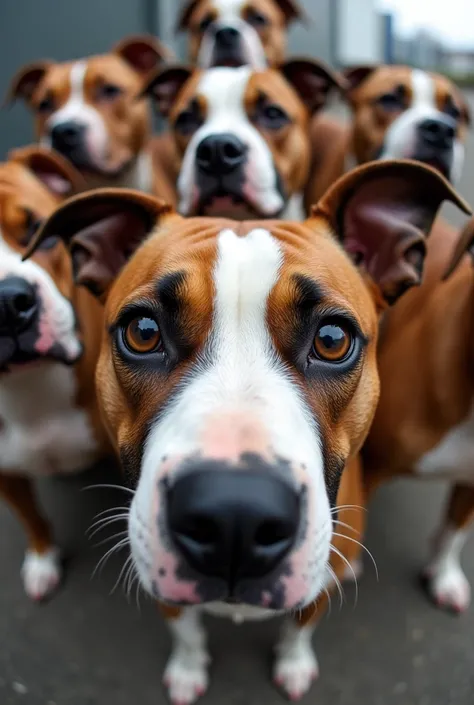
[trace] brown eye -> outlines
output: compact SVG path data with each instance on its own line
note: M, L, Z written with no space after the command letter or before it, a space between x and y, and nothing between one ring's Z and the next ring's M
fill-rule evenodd
M319 359L330 362L341 362L346 358L352 349L353 343L352 335L340 325L336 323L323 323L318 329L314 340L313 349L313 354Z
M143 316L133 319L128 325L125 331L125 341L130 350L135 353L144 354L160 349L161 345L161 337L158 324L153 318Z

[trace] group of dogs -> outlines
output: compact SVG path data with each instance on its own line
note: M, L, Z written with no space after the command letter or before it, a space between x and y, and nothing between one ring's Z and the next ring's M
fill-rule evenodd
M152 36L127 37L107 54L67 63L38 62L22 68L12 80L8 100L23 99L34 115L37 144L14 150L0 167L0 494L22 520L29 539L21 576L28 596L40 600L50 595L61 580L61 559L50 528L34 497L34 477L79 471L116 452L131 492L127 526L133 564L144 590L157 600L174 638L164 680L174 705L189 705L207 689L209 657L200 617L202 609L239 620L288 613L274 661L274 680L292 700L303 696L319 672L310 637L335 585L359 572L365 505L380 481L400 475L449 479L454 488L424 575L428 592L440 606L462 612L469 606L470 588L459 561L474 508L474 450L473 371L474 277L468 254L474 245L474 220L460 234L436 216L444 200L470 215L470 209L454 189L460 178L470 114L465 98L447 78L401 66L357 67L338 73L311 59L285 59L287 28L302 12L293 0L193 0L184 7L179 27L189 34L191 66L172 63L171 54ZM353 111L349 125L320 112L333 92L339 92ZM169 124L159 136L151 136L150 101Z

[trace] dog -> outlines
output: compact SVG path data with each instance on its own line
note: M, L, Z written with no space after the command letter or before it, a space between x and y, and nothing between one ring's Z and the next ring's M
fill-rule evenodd
M285 61L288 27L292 21L303 18L304 14L298 3L293 0L252 0L248 3L241 0L191 0L183 8L178 21L178 30L189 33L189 54L191 62L205 69L217 66L237 67L245 65L249 65L258 70L264 69L267 65L277 66Z
M151 135L151 123L147 101L136 99L146 75L171 54L155 38L144 35L125 38L107 54L64 63L41 61L26 65L13 78L7 97L9 103L18 99L24 100L34 116L36 136L42 146L51 147L69 160L82 174L89 189L104 186L126 186L149 192L154 190L153 160L147 145Z
M240 621L291 611L276 651L274 679L294 700L302 696L319 671L310 638L329 591L360 548L340 527L337 507L363 502L357 455L370 426L379 395L376 356L379 313L409 287L420 283L427 234L441 202L447 199L466 208L447 181L433 169L413 162L382 162L362 167L340 180L323 198L305 223L197 218L184 219L161 201L138 192L108 189L76 197L55 212L38 233L27 254L53 235L61 237L69 248L77 278L105 303L105 321L96 381L103 418L133 492L127 525L133 561L143 589L160 603L173 635L173 649L164 677L173 703L189 704L205 691L208 683L208 654L199 616L202 609ZM355 530L361 532L361 511Z
M101 455L107 443L99 419L94 386L94 372L97 359L102 311L100 306L87 290L74 287L69 254L57 237L46 239L31 260L23 262L22 258L36 230L68 195L82 189L82 177L67 161L50 150L34 146L13 151L5 163L0 164L0 446L0 495L18 516L25 528L28 539L28 547L22 569L24 589L31 599L40 600L49 596L60 582L62 570L59 551L54 542L50 526L40 509L34 494L33 479L56 473L69 473L81 470Z
M165 171L169 177L161 182L177 193L173 201L182 215L205 215L238 219L279 217L302 220L304 216L303 199L310 168L310 118L325 105L330 90L343 90L344 86L341 76L316 61L294 59L280 66L279 72L273 69L257 71L248 66L237 68L218 67L202 72L179 66L170 66L152 76L144 89L144 94L152 96L158 110L169 121L172 140L167 139L169 150L162 150L164 141L160 140L161 160L167 153Z

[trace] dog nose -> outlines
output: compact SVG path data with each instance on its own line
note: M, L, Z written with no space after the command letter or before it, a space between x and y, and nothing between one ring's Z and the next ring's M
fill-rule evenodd
M224 27L217 30L215 34L215 39L216 43L222 47L227 49L235 47L238 42L240 38L240 33L236 28L230 27Z
M192 567L202 575L224 579L232 590L242 581L264 577L277 567L290 551L294 543L300 522L300 499L298 493L280 478L269 471L264 473L250 470L232 470L227 467L221 471L217 469L204 469L190 473L177 480L169 492L168 503L169 528L175 545Z
M438 148L448 148L452 146L455 135L455 128L448 123L441 120L433 119L428 119L420 123L418 127L419 134L425 143Z
M221 134L219 135L211 135L202 140L197 149L196 156L197 165L202 171L219 175L229 173L241 166L245 159L247 150L245 145L235 136L231 134Z
M60 152L66 152L70 151L78 146L82 143L85 129L84 126L74 121L67 121L54 126L51 131L51 140L52 148Z
M23 278L13 276L0 281L0 333L5 334L19 333L28 328L35 318L38 311L38 301L35 288Z

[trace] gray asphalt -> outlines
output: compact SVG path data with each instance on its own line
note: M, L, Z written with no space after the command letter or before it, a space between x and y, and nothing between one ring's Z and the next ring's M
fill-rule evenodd
M153 603L142 596L138 609L134 594L128 602L121 588L110 594L123 565L124 555L113 556L93 579L90 574L107 547L94 547L84 536L98 511L124 502L122 493L101 489L80 492L81 487L117 480L116 470L109 468L71 479L56 479L40 484L40 493L69 561L66 581L57 595L49 603L39 606L30 603L22 592L19 573L25 542L18 524L5 507L0 506L0 705L158 705L168 702L160 680L170 645L168 635ZM378 562L379 581L369 559L360 583L357 607L353 587L346 588L346 601L341 610L335 598L331 614L324 619L314 639L321 669L320 680L302 702L324 705L471 705L474 701L474 607L460 618L435 610L418 586L417 574L427 555L428 540L438 521L446 490L444 486L405 481L382 488L370 509L367 544ZM285 701L270 683L271 650L277 636L278 621L237 627L225 621L208 620L213 658L211 686L201 705L279 705ZM470 136L471 148L461 192L474 204L474 138ZM474 539L464 550L464 569L474 584ZM449 219L457 218L451 209L447 211Z

